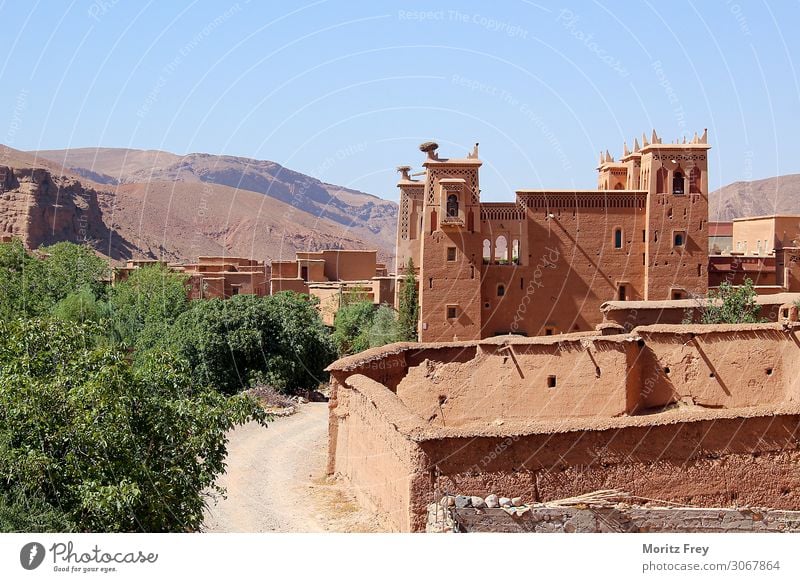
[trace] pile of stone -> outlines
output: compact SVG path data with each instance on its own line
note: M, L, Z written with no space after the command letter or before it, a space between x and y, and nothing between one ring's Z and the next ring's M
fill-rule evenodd
M438 501L428 505L428 517L425 530L430 533L447 533L456 531L452 510L456 509L473 508L478 513L483 513L482 510L487 509L500 508L512 515L520 515L531 510L529 505L523 503L521 497L503 497L493 494L486 496L445 495Z
M523 507L522 497L500 497L494 494L490 494L484 498L479 496L451 495L447 495L443 496L439 503L443 507L454 507L459 509L471 507L476 509L495 508L506 508Z

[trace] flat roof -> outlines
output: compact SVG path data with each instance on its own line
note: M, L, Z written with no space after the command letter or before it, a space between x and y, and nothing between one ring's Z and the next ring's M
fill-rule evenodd
M733 222L738 222L758 220L763 220L781 218L791 218L800 219L800 214L773 214L769 215L765 215L749 217L745 217L737 218L733 219Z
M653 301L606 301L600 306L601 311L611 311L631 309L641 310L646 309L687 308L694 308L702 305L705 299L688 299ZM760 295L755 298L755 303L759 305L780 305L794 302L800 299L800 293L778 293L769 295ZM641 329L647 329L648 326Z
M524 194L577 194L610 194L614 195L627 194L647 194L647 190L610 190L588 189L584 190L568 189L521 189L516 191L517 193Z

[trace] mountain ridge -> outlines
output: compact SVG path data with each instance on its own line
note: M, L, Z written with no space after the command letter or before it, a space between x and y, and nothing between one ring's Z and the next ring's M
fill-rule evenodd
M397 204L360 191L323 182L270 161L208 154L177 155L159 150L133 150L118 148L88 148L24 152L1 146L0 167L43 170L52 178L50 190L93 201L92 218L102 221L108 240L91 240L97 251L116 261L139 257L184 261L196 259L198 255L219 254L240 255L265 260L293 260L295 252L333 248L377 249L379 260L390 264L393 259ZM0 234L28 232L22 225L33 220L24 204L33 205L45 190L26 186L27 190L0 202L0 216L6 217L0 225ZM70 241L78 237L78 226L64 227L59 232ZM35 242L53 242L45 224ZM75 223L75 216L52 216L51 222Z

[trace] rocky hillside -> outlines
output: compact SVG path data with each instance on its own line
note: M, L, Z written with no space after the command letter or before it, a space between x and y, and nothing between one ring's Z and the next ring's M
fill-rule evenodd
M711 193L709 212L712 220L728 221L739 217L775 214L800 214L800 174L791 174L762 180L735 182Z
M20 168L0 165L0 234L20 236L31 249L61 241L88 242L100 253L119 258L131 257L134 250L127 245L125 241L112 235L103 218L98 192L90 188L86 188L73 177L53 175L48 169L24 167Z
M300 250L331 245L347 248L377 248L382 260L389 260L394 251L397 214L397 204L359 191L324 183L317 179L286 168L274 162L229 156L202 154L176 155L168 152L105 148L85 148L79 149L39 151L37 155L91 181L132 194L145 191L145 185L174 184L185 195L189 196L193 185L196 191L202 192L201 184L224 187L206 190L225 200L215 200L215 206L236 212L234 198L243 196L249 200L249 193L257 193L267 198L257 209L262 214L288 213L284 218L285 228L274 227L286 232L287 239L279 248ZM251 226L264 218L257 215L249 215L245 218ZM226 223L233 232L239 227L232 218ZM329 239L330 235L341 238L337 244ZM293 220L301 223L297 229L292 224ZM162 191L165 186L158 186L155 190Z
M26 153L0 146L0 233L22 236L31 248L61 240L87 241L100 253L114 260L143 257L183 261L210 254L231 254L270 260L293 258L296 251L330 248L376 248L382 261L392 262L397 205L364 193L327 184L269 162L230 157L195 154L188 156L131 150L66 150L55 152Z

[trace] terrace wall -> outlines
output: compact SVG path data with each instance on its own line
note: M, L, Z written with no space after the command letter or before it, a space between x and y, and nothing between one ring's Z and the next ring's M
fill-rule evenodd
M537 503L615 487L642 498L710 507L740 505L786 509L800 509L800 371L798 325L761 324L734 326L647 326L613 337L508 338L443 344L396 344L340 360L331 366L333 382L330 423L329 471L349 478L362 501L387 515L400 531L424 531L427 505L446 494L519 496ZM556 376L555 388L547 385L547 376Z

